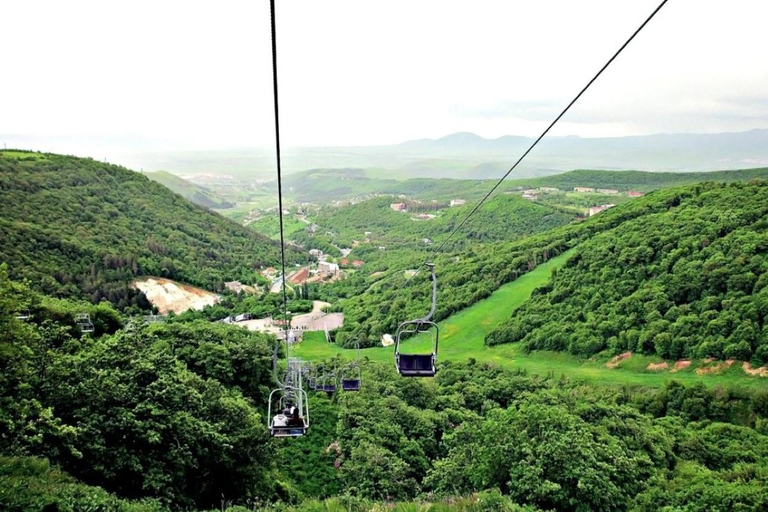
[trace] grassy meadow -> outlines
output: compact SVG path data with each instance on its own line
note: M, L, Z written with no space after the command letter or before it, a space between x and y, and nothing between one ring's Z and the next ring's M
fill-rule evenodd
M512 369L524 369L530 374L546 375L552 373L572 379L602 384L658 387L673 379L690 384L701 382L708 386L722 385L727 386L766 387L768 383L764 378L747 376L738 362L718 373L696 374L701 362L694 360L690 366L677 372L667 370L653 371L647 370L648 364L663 362L660 357L635 354L622 361L614 368L607 367L608 357L583 359L564 352L542 351L524 353L518 344L508 344L489 347L484 344L484 336L504 320L531 295L534 289L546 283L552 271L564 264L570 254L564 254L539 266L534 270L503 286L489 297L439 323L440 333L438 361L462 361L473 358L479 362L491 363ZM341 355L349 360L355 358L355 352L326 342L323 332L308 332L299 346L292 351L292 355L308 360L319 360ZM360 356L369 360L394 363L392 346L363 349ZM430 351L431 341L422 335L406 342L403 346L403 352Z

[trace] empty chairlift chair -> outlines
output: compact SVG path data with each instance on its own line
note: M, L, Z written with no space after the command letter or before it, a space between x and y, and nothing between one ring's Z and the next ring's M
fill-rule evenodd
M337 388L336 377L336 373L332 373L323 375L319 380L319 386L316 387L317 390L326 392L329 396L336 392Z
M270 394L268 408L268 427L270 434L274 437L300 437L307 433L309 426L309 416L308 401L306 393L303 389L286 386L285 388L275 389Z
M356 343L357 357L356 361L343 368L341 374L341 383L342 391L360 391L362 378L360 363L360 352L359 339Z
M432 291L432 304L429 314L422 318L401 323L397 330L395 344L395 364L400 375L406 377L433 377L436 373L436 367L439 337L439 327L431 320L436 309L437 285L434 264L428 262L427 267L431 269ZM411 336L422 333L431 337L431 351L420 353L405 353L401 351L403 341Z
M341 381L342 391L359 391L361 387L361 370L358 364L353 364L342 371Z
M79 329L83 333L90 333L94 332L94 326L91 322L90 317L88 313L78 313L75 319Z

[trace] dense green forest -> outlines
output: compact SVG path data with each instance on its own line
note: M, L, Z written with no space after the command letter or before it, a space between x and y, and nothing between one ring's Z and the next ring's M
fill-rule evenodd
M394 511L768 510L768 387L687 385L671 380L658 387L579 382L561 374L442 359L435 379L402 379L391 365L363 359L361 392L311 393L309 434L299 439L273 439L267 431L267 398L273 386L272 365L275 337L215 321L234 313L280 316L282 296L223 293L222 303L127 332L122 309L148 305L126 285L136 275L160 275L217 290L226 279L254 280L257 267L278 262L278 247L266 238L191 203L140 174L91 160L37 153L2 152L0 162L0 510L65 510ZM561 253L569 251L565 265L486 340L489 344L517 342L529 350L554 349L586 356L633 351L662 356L768 361L768 183L757 181L727 185L711 182L655 191L580 222L563 210L500 193L457 234L457 242L435 258L439 286L437 320L445 319ZM338 344L371 346L403 320L427 313L430 293L427 272L408 278L433 249L421 237L439 242L472 205L444 210L435 220L417 221L389 209L390 196L342 208L321 210L313 239L331 252L371 230L373 241L355 246L353 256L366 264L333 284L298 286L287 307L293 312L309 311L315 298L326 299L345 314L345 325L334 335ZM423 194L470 198L448 180L423 180ZM657 174L630 173L624 184L603 180L595 186L646 190L641 181L662 183ZM84 334L76 319L83 311L89 314L95 331ZM317 362L325 368L340 368L340 359ZM753 178L764 169L727 175ZM291 264L302 257L290 250Z
M660 190L603 212L583 222L568 224L551 230L508 242L472 244L451 254L438 254L435 258L440 297L435 318L441 320L488 296L500 286L535 268L538 264L577 246L597 234L615 228L625 222L636 218L642 224L642 218L651 214L667 212L677 199L679 192ZM358 337L364 347L378 344L381 334L394 332L399 322L422 316L429 308L429 291L428 278L423 272L412 278L405 277L405 269L416 269L429 256L428 247L417 249L379 251L372 248L354 253L366 260L367 272L323 288L320 292L330 302L338 301L338 308L344 310L346 320L336 340L348 346ZM461 239L465 232L461 231L456 236Z
M145 309L149 307L141 293L128 287L129 281L140 274L171 278L212 290L220 290L224 281L239 279L249 282L260 265L273 265L279 261L279 248L274 242L229 220L196 205L136 172L90 159L26 152L0 152L0 262L11 263L10 271L15 279L26 279L36 289L52 296L84 298L96 303L105 298L120 308L136 305ZM289 261L303 261L298 252L288 249Z
M474 204L438 210L429 203L408 203L409 212L395 212L389 205L400 200L390 197L379 197L341 208L325 207L313 219L320 233L333 232L332 240L340 247L351 247L354 241L363 242L366 237L365 232L370 232L369 238L374 245L384 243L396 244L395 248L407 244L423 244L422 239L427 238L439 244L468 213ZM464 234L461 238L461 243L469 245L479 242L487 242L511 240L566 224L576 218L575 214L564 213L549 207L533 203L517 196L499 195L487 202L463 227ZM430 219L419 219L418 214L437 215Z
M527 303L504 325L487 337L487 343L521 342L529 349L565 350L588 356L607 349L614 352L635 351L670 358L703 358L753 360L760 364L768 362L768 273L768 186L764 181L748 184L719 185L711 183L668 190L657 196L668 201L668 209L628 221L581 244L563 269Z
M660 389L585 386L556 375L535 376L478 363L442 364L436 380L401 379L389 364L365 363L361 392L311 397L312 424L308 436L293 440L270 439L264 421L265 399L270 387L272 337L229 326L198 321L148 326L131 336L108 327L97 337L76 332L67 313L80 305L57 299L58 308L25 285L8 280L5 267L0 267L0 454L0 509L27 510L56 506L61 510L161 510L196 509L267 510L375 510L381 502L402 503L400 510L415 510L419 502L438 501L435 510L586 510L655 510L666 506L690 510L761 510L768 506L768 391L683 386L674 382ZM106 303L103 316L120 316ZM19 311L29 311L29 320L16 319Z
M233 207L234 204L221 197L217 194L205 187L191 183L174 174L162 171L142 173L148 178L159 183L188 200L200 206L212 209L224 209Z

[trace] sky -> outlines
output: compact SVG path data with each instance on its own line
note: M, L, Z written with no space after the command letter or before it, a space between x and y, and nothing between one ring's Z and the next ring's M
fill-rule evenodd
M277 25L281 139L284 146L338 146L390 144L466 131L490 138L506 135L537 136L659 3L655 0L432 1L428 0L277 0ZM267 147L274 142L269 1L123 0L27 0L4 3L0 42L0 140L56 140L65 144L110 145L168 150ZM617 136L662 133L710 133L768 128L768 64L764 36L768 3L762 0L671 0L553 131L552 135Z

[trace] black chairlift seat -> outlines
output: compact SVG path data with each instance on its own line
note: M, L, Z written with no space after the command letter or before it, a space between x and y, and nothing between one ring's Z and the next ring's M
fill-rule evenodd
M401 376L410 377L433 377L436 373L436 356L433 352L432 354L399 354L397 362L398 370Z
M319 389L326 392L330 394L335 393L337 389L337 386L335 382L331 382L333 383L324 383Z
M343 391L359 391L361 387L361 380L356 378L352 378L348 379L342 379L341 382Z

